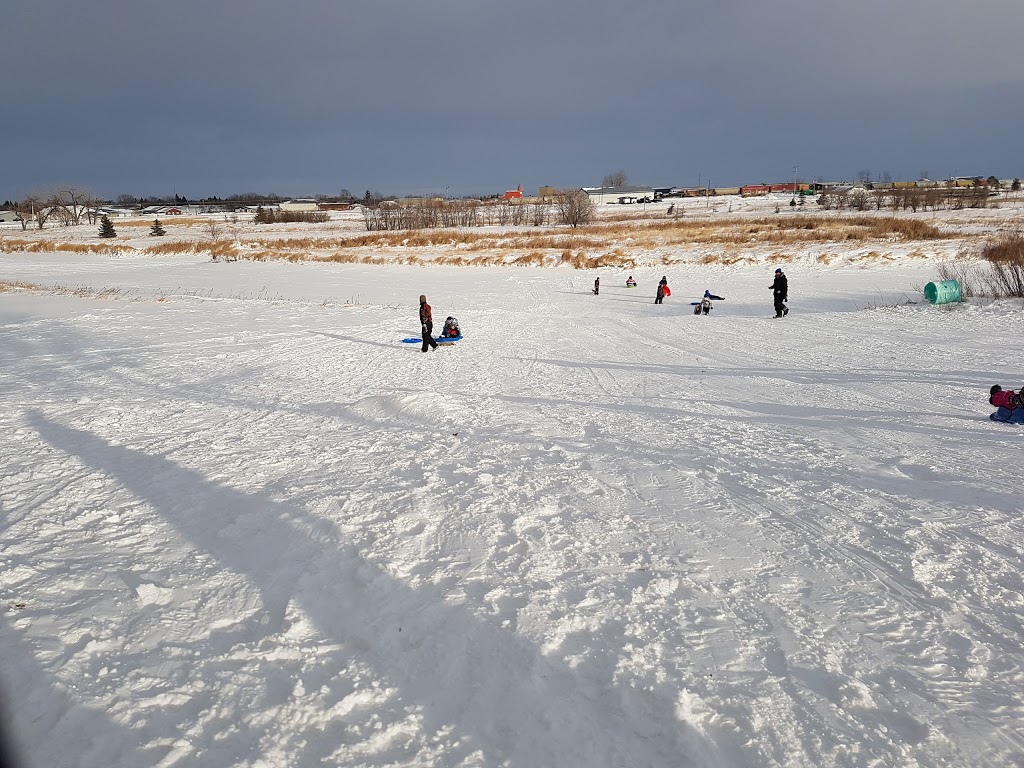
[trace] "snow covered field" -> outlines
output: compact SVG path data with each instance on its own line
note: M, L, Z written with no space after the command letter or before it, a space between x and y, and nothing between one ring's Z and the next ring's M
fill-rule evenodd
M1024 766L1024 528L1020 487L1021 428L989 422L988 388L1022 386L1020 300L935 307L921 303L920 288L937 275L934 258L822 265L798 257L789 265L791 315L770 319L772 264L706 267L685 262L632 270L640 288L627 291L622 270L210 262L208 257L127 258L59 253L0 254L0 280L123 292L109 298L34 290L0 292L0 647L8 729L29 767L412 766L543 768L673 766ZM438 321L455 314L467 339L426 355L399 339L418 334L416 299L426 292ZM689 314L705 287L726 297L706 319ZM666 272L674 295L655 307L654 284Z

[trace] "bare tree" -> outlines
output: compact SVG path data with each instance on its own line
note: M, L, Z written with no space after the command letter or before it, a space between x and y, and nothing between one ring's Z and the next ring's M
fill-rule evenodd
M39 229L42 229L45 219L41 222L38 217L41 211L44 207L41 196L33 193L26 196L16 204L15 210L21 220L22 231L27 230L30 221L35 221Z
M558 220L574 229L593 220L594 214L594 205L588 194L581 189L565 189L557 191L554 197L554 210Z
M622 170L606 175L603 179L601 185L603 187L621 187L629 184L629 180L627 174Z

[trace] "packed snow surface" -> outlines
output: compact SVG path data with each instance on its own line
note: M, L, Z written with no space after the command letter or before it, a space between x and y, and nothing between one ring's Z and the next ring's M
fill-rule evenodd
M0 279L122 293L105 296L31 290L0 293L0 647L8 732L29 767L418 766L541 768L676 766L1003 766L1024 764L1024 538L1020 427L989 422L988 388L1021 386L1021 302L974 302L950 308L919 303L936 264L919 258L864 266L796 263L789 267L791 315L772 319L771 265L633 269L640 287L626 290L622 271L211 262L204 256L128 259L54 254L0 254ZM418 334L417 297L427 293L438 327L449 313L462 321L463 342L425 354L400 339ZM690 314L705 289L724 296L707 318ZM667 271L673 294L662 307L653 305L655 283Z

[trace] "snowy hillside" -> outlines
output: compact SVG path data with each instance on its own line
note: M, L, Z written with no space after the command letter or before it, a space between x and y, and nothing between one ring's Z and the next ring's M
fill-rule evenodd
M1020 484L1021 428L989 422L988 387L1021 387L1021 300L936 307L921 302L921 286L936 278L936 254L825 262L796 250L788 262L791 315L772 319L772 263L702 266L684 257L631 270L640 287L627 290L625 270L236 262L216 264L203 254L129 258L55 251L0 253L0 281L38 287L0 292L0 648L8 730L29 767L288 766L591 768L598 766L1024 766L1024 528ZM426 293L437 320L458 316L466 339L426 355L399 340L419 333L415 303ZM725 297L707 317L693 317L689 303L708 289ZM957 227L1013 224L1006 209ZM666 272L673 296L655 307L654 287ZM956 253L955 238L935 250Z

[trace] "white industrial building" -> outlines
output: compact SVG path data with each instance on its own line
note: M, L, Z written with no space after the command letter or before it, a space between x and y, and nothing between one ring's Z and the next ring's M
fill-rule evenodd
M281 211L300 212L314 212L319 210L318 204L316 200L311 198L300 198L279 203L279 208Z
M643 202L653 202L656 197L655 190L648 186L620 186L614 187L582 188L594 204L614 203L623 204Z

